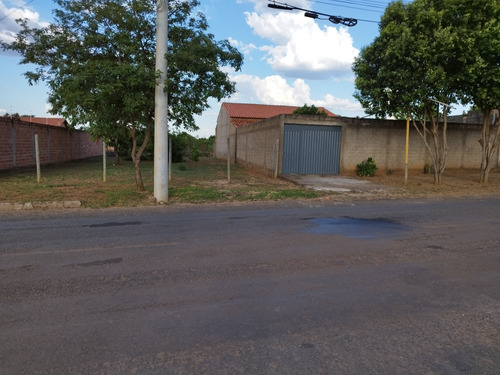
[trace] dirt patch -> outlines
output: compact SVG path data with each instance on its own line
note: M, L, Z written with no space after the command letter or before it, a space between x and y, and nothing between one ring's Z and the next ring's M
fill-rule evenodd
M425 173L418 171L409 171L407 183L405 186L404 171L396 171L389 174L380 172L373 177L358 178L354 173L344 175L347 177L368 181L373 184L378 186L382 186L386 188L385 194L397 197L457 196L473 196L492 195L500 193L500 169L491 170L488 184L481 184L478 182L479 178L479 171L468 169L449 169L444 172L441 185L434 185L434 175Z
M345 173L339 176L295 175L289 175L284 178L289 181L320 193L319 200L345 201L359 199L387 199L410 198L427 198L475 196L474 197L488 196L500 194L500 169L493 170L490 174L489 184L478 184L479 170L450 170L444 171L442 185L435 185L433 175L417 171L410 171L408 177L407 184L405 184L404 171L396 171L389 174L385 172L379 172L373 177L359 177L353 173Z

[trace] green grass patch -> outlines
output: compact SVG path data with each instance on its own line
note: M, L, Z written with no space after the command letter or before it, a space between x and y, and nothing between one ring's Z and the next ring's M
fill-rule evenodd
M102 159L42 167L41 171L42 179L38 184L36 180L36 170L32 168L0 172L0 202L15 202L19 203L39 201L43 202L80 200L84 207L99 208L150 205L155 203L152 198L153 189L154 166L152 161L141 161L141 172L146 190L142 192L136 191L133 162L126 161L118 165L113 165L113 158L108 158L106 182L103 182ZM225 161L209 158L201 158L199 162L186 161L185 163L173 164L171 172L172 179L169 183L169 201L173 203L202 203L215 202L312 198L322 195L314 191L303 188L283 180L270 178L237 165L231 165L231 182L227 181L227 165Z
M170 200L180 202L189 202L189 203L217 201L224 201L224 192L212 187L186 186L188 187L174 188L169 188L169 196Z
M256 197L256 199L282 200L283 199L293 199L304 198L306 199L315 198L319 196L317 192L310 190L301 189L297 188L298 189L290 189L271 191L267 191L259 193Z

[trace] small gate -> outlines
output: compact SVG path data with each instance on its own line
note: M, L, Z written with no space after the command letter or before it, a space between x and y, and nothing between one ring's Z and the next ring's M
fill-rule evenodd
M282 168L282 174L320 174L335 175L339 173L341 134L341 126L327 126L284 124L284 130Z

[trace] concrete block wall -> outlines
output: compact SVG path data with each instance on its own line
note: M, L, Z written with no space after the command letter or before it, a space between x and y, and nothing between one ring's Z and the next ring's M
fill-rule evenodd
M399 121L352 119L341 119L343 125L341 163L341 170L346 172L355 170L357 164L369 157L374 159L379 169L385 170L390 169L396 170L404 168L406 129L406 121ZM479 168L481 161L481 147L477 140L481 135L482 125L450 123L447 130L448 152L446 163L446 168ZM412 124L410 124L409 151L409 169L421 169L431 160L422 139ZM498 167L498 155L493 166ZM429 134L428 142L432 145L432 138Z
M379 169L391 169L396 170L404 167L405 157L406 125L406 121L387 121L356 119L343 119L341 124L343 125L342 134L342 146L340 168L342 172L354 171L359 163L370 157L374 159L376 164ZM409 151L409 166L423 168L426 162L426 154L422 140L416 131L410 126Z
M283 130L285 124L303 124L333 126L342 126L340 164L340 173L351 172L355 170L357 165L369 157L373 158L380 170L404 170L405 156L406 130L406 121L382 120L338 117L334 118L319 118L315 116L291 115L281 115L236 129L230 123L228 117L225 123L218 122L216 139L217 148L216 157L225 159L227 154L227 138L231 138L231 162L236 162L245 165L260 168L264 171L272 173L274 169L274 155L273 150L276 139L280 138L280 148L279 152L280 162L283 144ZM481 161L481 149L478 139L481 135L482 125L477 124L449 123L447 134L449 148L446 163L446 168L466 168L479 169ZM426 164L431 162L430 157L422 139L412 123L410 123L409 150L409 169L422 170ZM493 169L500 166L498 150L494 158ZM219 139L219 132L225 132L223 139ZM432 145L432 139L429 134L428 142ZM277 172L281 174L281 163Z
M94 142L88 133L78 130L71 130L67 128L36 124L31 123L9 118L0 118L0 170L4 170L21 167L30 167L36 165L35 145L35 133L38 137L40 156L40 162L42 165L82 159L102 155L102 141Z
M235 134L236 130L232 124L231 124L229 115L224 109L219 112L217 123L216 132L215 148L214 153L216 158L226 159L228 152L227 139L230 138L230 146L231 150L230 154L232 159L231 162L235 162Z
M281 127L283 120L283 116L280 116L260 121L254 125L237 128L236 144L237 148L236 155L237 163L242 165L256 167L267 173L272 175L277 162L279 165L279 152L276 152L276 147L280 148L281 136L282 132Z

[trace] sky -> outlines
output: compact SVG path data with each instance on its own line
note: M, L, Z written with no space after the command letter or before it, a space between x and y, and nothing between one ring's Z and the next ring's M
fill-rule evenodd
M267 7L273 0L201 0L199 9L206 17L216 40L227 40L244 55L244 63L240 71L223 68L236 84L236 93L222 101L227 102L301 106L305 104L324 107L336 114L348 117L365 116L363 109L354 97L354 75L351 69L352 63L363 47L369 45L379 33L378 22L390 1L352 0L280 0L288 5L329 15L358 19L358 24L352 27L341 26L324 19L305 18L305 12L298 10L279 10ZM44 117L52 117L47 102L47 88L43 83L30 87L23 73L34 67L19 64L21 57L11 51L7 52L0 49L0 116L6 113ZM55 4L50 0L0 0L0 40L11 43L18 30L15 18L29 18L33 26L44 26L53 21L52 14ZM195 119L200 129L190 134L200 137L208 137L215 134L216 123L221 103L211 99L209 109Z

